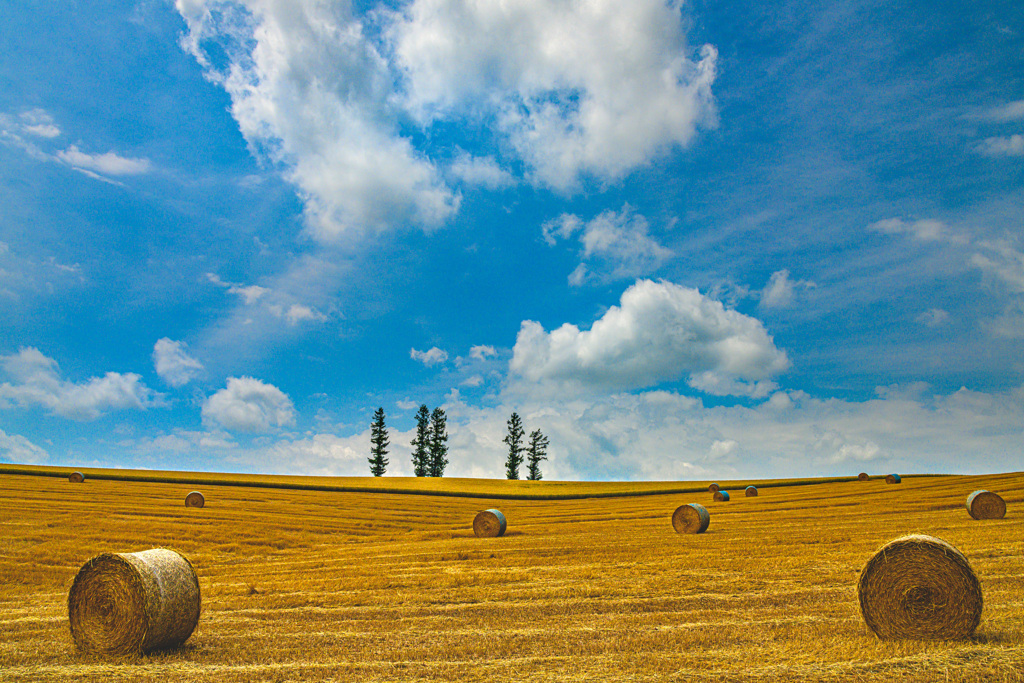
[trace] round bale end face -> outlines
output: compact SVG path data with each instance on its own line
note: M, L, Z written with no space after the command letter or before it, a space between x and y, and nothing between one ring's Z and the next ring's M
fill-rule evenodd
M507 528L507 521L503 514L498 509L490 509L478 512L473 521L473 529L476 536L483 538L490 538L503 536Z
M967 638L974 632L980 621L982 609L982 594L980 584L965 556L947 542L931 536L913 535L893 540L882 547L864 566L858 582L858 593L861 612L867 626L881 639L953 640Z
M886 484L897 484L901 483L901 479L900 475L896 474L889 474L886 478Z
M716 492L720 490L720 487L718 483L711 483L707 489L711 492Z
M994 519L1004 519L1006 512L1006 505L1002 497L995 493L985 490L978 490L971 493L968 497L966 503L967 510L972 518L977 520Z
M192 508L202 508L205 504L205 497L200 491L192 491L185 497L185 506Z
M754 486L748 486L745 490L745 497L755 497L759 495L758 489Z
M179 646L192 634L198 622L200 611L200 593L198 581L192 565L182 554L166 549L159 548L135 553L104 553L89 560L79 571L68 594L69 625L76 647L83 652L104 655L128 655Z
M672 516L672 523L673 527L677 533L701 533L705 532L709 525L710 519L710 515L707 509L703 505L695 503L679 506L674 512Z
M83 483L85 479L84 474L80 472L74 472L69 475L68 480L72 483Z
M869 479L869 475L865 472L860 472L858 476L858 480L861 481L868 481Z
M714 493L713 500L720 502L725 502L730 500L730 494L726 491L719 490Z

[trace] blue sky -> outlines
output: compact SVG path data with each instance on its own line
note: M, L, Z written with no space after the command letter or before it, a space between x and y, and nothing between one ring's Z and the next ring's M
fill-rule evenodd
M984 472L1022 469L1024 430L1024 8L1013 2L613 2L418 0L407 2L144 0L136 2L24 2L0 7L0 435L0 460L24 463L366 476L371 413L383 406L393 438L389 474L407 476L415 408L443 406L449 417L451 476L503 477L505 421L513 410L551 439L548 479L691 479L898 472Z

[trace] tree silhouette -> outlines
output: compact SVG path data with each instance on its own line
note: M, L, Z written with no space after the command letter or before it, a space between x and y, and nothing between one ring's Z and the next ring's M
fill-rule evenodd
M446 426L446 416L444 410L438 407L434 409L431 415L431 420L429 440L429 477L443 477L444 471L449 461L446 456L448 451L447 443L448 437Z
M430 442L430 411L424 403L419 409L416 415L416 435L411 443L413 448L412 461L415 476L420 477L428 476L430 472L429 454Z
M371 474L376 477L383 476L390 461L385 457L388 452L387 448L389 444L388 431L385 425L385 412L380 406L374 414L371 426L371 457L369 461Z
M534 431L530 435L530 442L527 448L528 480L538 481L542 479L539 462L547 459L546 454L549 440L539 429Z
M513 411L507 423L508 432L503 441L509 446L508 456L506 462L506 475L509 480L519 480L519 468L523 460L523 447L522 438L525 433L521 420L517 413Z

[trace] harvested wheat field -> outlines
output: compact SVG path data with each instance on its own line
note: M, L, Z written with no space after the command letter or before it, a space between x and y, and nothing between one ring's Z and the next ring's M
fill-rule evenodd
M905 475L901 486L889 486L881 479L775 486L769 481L722 482L723 489L757 485L760 495L719 503L708 501L706 482L692 482L693 493L658 494L687 484L581 484L576 491L643 494L601 498L526 500L451 495L572 494L575 485L560 482L439 481L447 496L247 487L241 474L223 486L200 481L210 506L186 509L181 502L191 481L118 481L87 469L84 484L69 484L66 471L36 476L0 472L0 680L348 681L1024 681L1024 473L971 477ZM104 552L134 552L159 547L177 549L191 561L199 578L202 614L194 634L179 648L117 659L81 654L73 645L68 622L68 590L83 562ZM856 586L861 569L884 543L913 532L939 537L962 551L979 578L984 600L982 619L972 638L958 641L879 641L861 619ZM1004 520L974 520L964 508L965 496L978 488L1000 493L1008 508ZM674 509L692 501L707 506L712 522L704 534L676 534L671 519ZM503 538L476 538L472 525L477 511L499 507L508 521ZM429 487L429 482L384 478L370 486Z

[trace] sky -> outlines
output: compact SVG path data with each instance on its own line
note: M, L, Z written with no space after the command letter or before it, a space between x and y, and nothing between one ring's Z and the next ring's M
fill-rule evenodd
M659 0L174 0L28 0L0 5L0 412L0 462L131 468L367 476L371 415L382 406L391 438L387 476L410 476L415 411L422 403L448 414L450 476L503 478L506 422L513 411L550 439L545 480L687 480L928 472L978 473L1024 470L1024 5L1018 2Z

